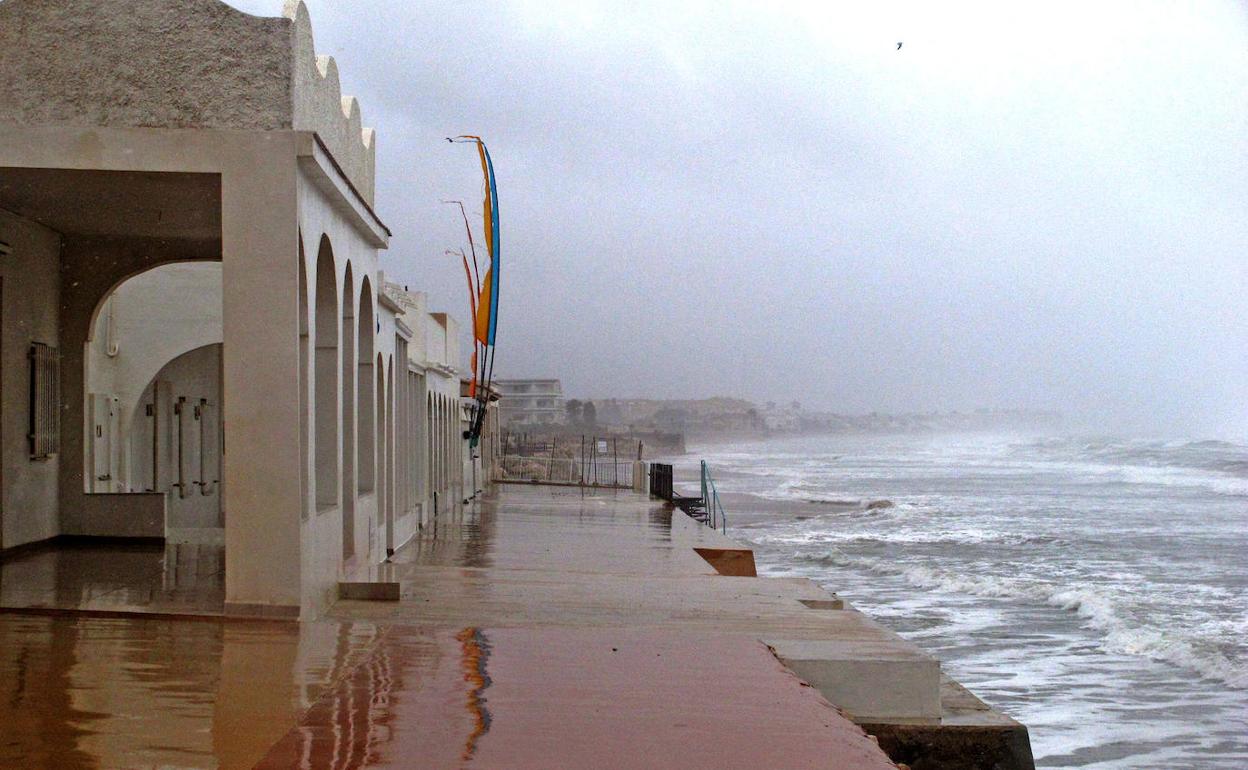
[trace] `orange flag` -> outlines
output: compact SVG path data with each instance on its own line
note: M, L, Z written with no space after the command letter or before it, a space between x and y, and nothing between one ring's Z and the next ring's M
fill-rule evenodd
M482 344L488 344L491 303L492 279L492 270L487 270L482 286L480 298L476 306L475 331L475 339Z

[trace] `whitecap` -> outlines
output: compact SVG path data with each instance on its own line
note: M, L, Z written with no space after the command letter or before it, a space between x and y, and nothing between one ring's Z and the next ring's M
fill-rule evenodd
M1000 576L942 569L919 565L901 565L877 558L849 556L833 551L823 554L799 556L805 560L822 564L863 569L879 574L900 577L915 587L990 598L1002 598L1042 603L1073 612L1089 627L1100 632L1104 649L1108 652L1146 657L1181 666L1237 688L1248 688L1248 666L1229 657L1217 647L1224 639L1215 625L1218 621L1186 627L1163 628L1136 621L1123 608L1121 599L1109 591L1091 587L1056 584L1029 578Z

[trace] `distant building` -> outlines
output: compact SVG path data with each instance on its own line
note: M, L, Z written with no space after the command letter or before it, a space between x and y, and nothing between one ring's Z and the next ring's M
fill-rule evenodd
M566 423L566 409L560 379L503 379L493 383L500 396L499 407L502 426L513 429L557 425Z
M773 402L768 402L761 412L762 420L766 429L773 433L783 433L798 432L801 427L802 412L800 404L796 402L786 405L777 405Z

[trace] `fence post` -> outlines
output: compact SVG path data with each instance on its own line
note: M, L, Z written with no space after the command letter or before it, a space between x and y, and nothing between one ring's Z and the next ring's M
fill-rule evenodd
M704 504L709 506L710 502L708 494L707 473L707 463L703 460L700 464L700 485L701 497Z

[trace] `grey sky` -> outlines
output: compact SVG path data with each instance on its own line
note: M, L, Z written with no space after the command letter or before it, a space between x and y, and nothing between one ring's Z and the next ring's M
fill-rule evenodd
M505 261L498 366L505 375L560 375L570 395L688 397L725 394L851 411L1031 406L1102 418L1104 427L1248 437L1248 28L1248 12L1240 2L956 3L344 2L309 0L320 52L338 57L346 91L361 98L366 123L379 131L379 212L396 234L386 263L401 281L429 290L436 305L467 316L462 268L442 252L464 244L462 226L441 198L462 197L479 211L479 173L471 148L442 142L447 134L480 133L490 144L498 168ZM278 0L231 0L249 13L277 14Z

